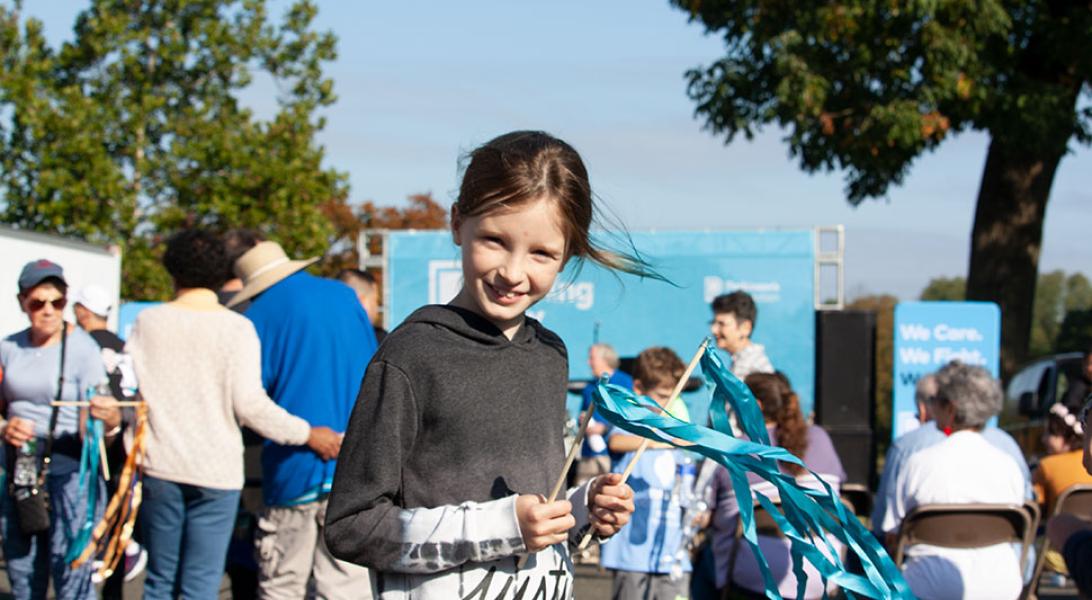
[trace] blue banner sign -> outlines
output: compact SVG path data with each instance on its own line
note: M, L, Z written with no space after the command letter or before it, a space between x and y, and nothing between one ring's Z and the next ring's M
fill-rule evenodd
M999 373L1000 328L1000 310L996 304L987 302L910 302L897 304L894 315L894 345L893 418L892 435L894 439L918 426L917 410L914 395L916 383L925 374L934 372L953 360L984 367L997 377Z
M140 301L122 303L118 312L118 326L117 335L124 340L128 339L138 314L147 308L161 304L160 302Z
M631 234L635 248L675 285L611 272L588 262L578 269L571 263L548 296L528 312L562 337L569 350L570 377L575 379L592 377L586 360L588 347L597 340L613 345L621 356L634 356L649 346L669 346L686 362L709 333L710 302L715 296L742 288L753 296L759 312L752 340L765 346L774 367L789 375L806 414L812 411L814 378L814 233L806 231L649 232ZM448 232L391 232L388 242L389 325L395 326L421 305L448 302L459 291L462 281L460 255ZM702 415L709 401L707 392L686 399Z

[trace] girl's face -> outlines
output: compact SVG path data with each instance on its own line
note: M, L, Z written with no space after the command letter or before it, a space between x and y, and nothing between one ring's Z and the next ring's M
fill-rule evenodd
M1048 455L1052 455L1070 451L1064 436L1051 433L1048 428L1044 428L1042 436L1042 441L1045 451Z
M513 207L474 217L456 218L453 222L454 242L462 248L463 287L451 304L476 312L491 321L511 340L522 324L525 311L548 294L565 263L567 241L563 232L561 218L555 203L545 197Z

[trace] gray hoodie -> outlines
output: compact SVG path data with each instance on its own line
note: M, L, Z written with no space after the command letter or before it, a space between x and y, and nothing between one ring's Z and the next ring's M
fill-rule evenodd
M526 551L515 515L516 494L548 494L564 463L563 432L567 375L566 349L560 338L529 317L511 341L490 322L472 312L449 306L425 306L414 313L386 338L367 370L342 446L327 512L325 538L335 557L374 568L380 599L442 599L569 598L572 594L572 568L567 549L561 544L533 555L522 569L517 569L518 555ZM578 539L587 525L586 487L569 490L577 523L569 538Z

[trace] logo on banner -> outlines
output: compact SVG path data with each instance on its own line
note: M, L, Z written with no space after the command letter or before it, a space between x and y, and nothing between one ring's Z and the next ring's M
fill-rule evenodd
M750 294L756 303L776 303L781 301L781 284L777 281L746 281L726 279L713 275L705 276L703 281L704 295L704 301L709 304L716 297L723 294L741 290Z
M585 281L584 282L556 283L550 293L546 296L545 300L551 303L570 304L577 309L583 311L589 310L594 306L595 300L595 287L593 283Z
M428 303L433 304L446 304L456 297L461 288L462 280L461 266L458 260L430 260L428 264Z

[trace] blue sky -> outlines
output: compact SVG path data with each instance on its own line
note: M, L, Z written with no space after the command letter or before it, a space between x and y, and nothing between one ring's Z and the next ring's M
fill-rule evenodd
M852 208L843 198L841 173L807 175L790 159L780 131L770 128L750 142L740 139L727 146L702 128L685 93L684 71L719 57L723 46L663 0L554 1L533 3L466 0L459 2L321 2L317 26L339 36L339 59L327 67L340 101L326 111L327 127L320 137L330 165L349 174L352 200L398 205L411 193L430 192L445 206L455 196L459 155L499 133L517 128L545 129L571 142L585 158L597 193L626 226L634 230L666 229L794 228L843 223L847 229L846 272L848 295L887 292L912 300L932 276L965 274L976 195L989 139L971 131L948 140L937 152L919 158L903 186L891 190L888 198ZM1089 270L1092 259L1092 150L1075 145L1059 168L1048 209L1040 269ZM70 0L28 2L24 11L43 20L50 40L68 40L75 15L89 2ZM272 82L259 81L246 99L263 115L272 109ZM270 11L278 16L289 3L275 0Z

